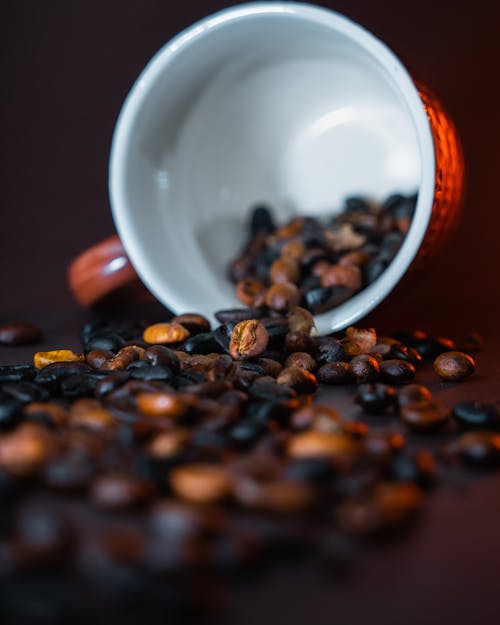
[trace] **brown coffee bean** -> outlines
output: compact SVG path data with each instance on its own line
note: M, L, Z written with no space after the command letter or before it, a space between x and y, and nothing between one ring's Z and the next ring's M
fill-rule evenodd
M114 358L115 354L109 350L101 349L94 349L87 353L85 357L85 362L94 369L98 369L110 360Z
M60 350L54 350L46 352L38 352L34 354L34 365L37 369L41 369L53 363L60 362L83 362L86 357L82 354L78 354L70 350L62 349Z
M166 417L174 419L178 418L185 414L191 405L187 395L182 395L178 393L170 392L160 392L139 392L135 397L138 410L142 414L153 417Z
M119 511L135 507L142 504L150 498L154 492L152 483L132 475L117 473L102 474L95 478L90 487L89 497L94 504L101 508L112 511Z
M178 374L180 370L180 364L178 354L173 350L162 345L154 345L149 347L145 350L144 355L151 364L153 366L168 366L172 371L174 375ZM183 352L178 352L187 357L188 355Z
M456 382L461 381L472 374L475 369L475 362L471 356L462 352L454 351L451 351L440 354L434 361L434 371L443 380Z
M374 328L361 329L352 326L347 328L345 332L347 340L358 345L361 354L369 354L377 343L377 336Z
M210 323L207 318L202 315L195 313L185 313L180 315L174 316L171 320L171 322L180 324L189 331L191 335L193 335L210 331Z
M362 354L352 358L349 364L349 369L351 374L355 379L358 384L374 382L378 379L380 369L378 361L373 357L367 354Z
M38 343L44 338L41 329L37 326L28 322L13 322L11 323L0 326L0 344L13 345L25 345Z
M173 430L163 431L155 435L146 447L146 453L151 457L157 459L166 459L172 457L184 448L190 437L188 429L184 429L178 428Z
M284 344L284 349L286 353L302 352L306 352L313 355L316 353L316 346L313 339L309 334L295 331L295 332L290 331L286 334Z
M51 402L30 402L24 406L23 413L27 420L39 421L56 427L63 427L68 422L68 410L59 404Z
M246 306L259 308L264 304L266 293L266 288L262 282L253 278L246 278L246 279L239 281L236 288L236 295L241 302Z
M314 319L311 313L304 308L298 306L288 311L287 316L290 332L299 332L307 334L310 334L315 325Z
M329 385L343 385L352 383L354 380L348 363L344 362L331 362L322 365L318 371L317 376L318 380L323 383Z
M276 230L275 235L276 239L280 240L289 239L298 235L303 231L305 225L305 221L304 217L296 217L283 226Z
M391 359L380 362L380 379L385 382L392 384L401 384L409 382L414 378L416 372L414 366L407 361L395 359Z
M176 495L184 499L193 503L202 504L214 503L222 500L228 497L231 492L232 486L232 482L225 467L218 465L198 463L199 464L190 464L177 467L169 474L169 483Z
M275 378L279 375L283 367L279 362L270 358L259 357L259 358L254 359L255 364L263 368L266 376L269 376Z
M100 368L112 371L122 371L128 367L133 362L141 360L146 360L145 351L142 347L135 346L126 346L119 350L117 354L103 364Z
M43 427L34 423L26 423L20 425L18 428L10 433L0 435L0 467L5 468L7 472L19 477L31 475L38 472L49 458L54 449L54 442L51 438L49 432Z
M144 342L150 344L170 344L179 343L189 338L190 334L188 330L179 323L171 322L173 323L159 323L149 326L144 330L143 337Z
M342 266L353 265L362 266L366 264L369 260L369 255L361 251L357 250L356 251L348 252L342 255L337 263Z
M260 355L266 350L269 340L269 336L267 331L260 321L255 320L246 320L239 323L235 326L231 333L229 348L229 353L234 360L243 360L256 357Z
M317 369L317 364L313 357L309 353L297 351L293 353L288 356L285 362L285 367L297 367L306 370L311 373L315 373Z
M303 242L298 239L287 242L282 248L281 251L281 258L286 259L301 260L307 250Z
M298 283L300 276L300 267L298 262L291 258L284 259L280 258L273 262L269 271L269 281L274 284L281 283Z
M70 427L81 428L86 428L98 432L107 430L113 428L117 425L117 420L109 410L105 409L99 401L90 399L78 399L71 405L69 413L69 423Z
M298 306L301 299L301 294L297 286L289 282L284 282L282 283L272 285L268 290L265 296L265 303L270 308L278 312L286 312Z
M357 265L343 265L337 264L335 265L331 265L321 276L321 287L340 286L346 287L356 291L360 289L362 285L362 276L361 271Z
M409 403L418 402L424 400L432 400L432 395L428 388L422 385L418 384L410 384L398 390L397 395L397 404L401 407Z
M405 424L413 430L417 432L427 432L434 431L444 426L448 421L451 415L451 410L447 407L431 399L427 400L424 399L419 401L407 403L401 407L401 417Z
M283 369L276 379L276 382L281 385L288 386L296 390L300 394L311 394L315 392L318 386L316 378L313 373L298 367L288 367Z

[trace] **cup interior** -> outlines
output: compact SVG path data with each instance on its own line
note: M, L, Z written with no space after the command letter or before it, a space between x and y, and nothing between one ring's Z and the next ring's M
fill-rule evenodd
M401 64L387 48L360 27L330 11L305 5L264 3L233 8L202 21L176 37L155 56L139 78L125 102L115 133L110 164L110 188L112 207L119 234L140 277L157 298L175 312L198 311L212 317L214 311L239 305L226 274L228 262L238 253L245 240L250 209L261 202L271 206L279 222L298 214L328 215L340 210L344 197L363 194L380 200L394 192L419 193L416 213L409 233L394 262L396 272L391 265L377 281L337 309L316 317L319 332L332 331L355 321L385 296L401 277L418 249L428 221L432 204L433 154L428 122L416 89Z

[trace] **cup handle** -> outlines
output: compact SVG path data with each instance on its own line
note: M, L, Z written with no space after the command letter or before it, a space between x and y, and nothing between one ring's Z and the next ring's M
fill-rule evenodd
M139 302L150 301L154 298L145 288L140 281L132 265L118 236L114 235L91 247L75 258L68 267L68 280L70 291L77 302L84 307L93 307L102 304L127 301Z

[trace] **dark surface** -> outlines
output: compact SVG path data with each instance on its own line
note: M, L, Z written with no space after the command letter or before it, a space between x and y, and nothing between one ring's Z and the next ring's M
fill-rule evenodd
M1 35L2 197L0 240L1 323L22 318L42 324L46 335L45 347L78 347L78 330L87 315L72 302L65 283L66 265L75 254L113 231L107 196L107 160L113 127L123 98L148 58L177 31L199 18L231 3L196 1L174 5L161 0L84 2L6 0L2 5ZM441 334L461 335L476 328L485 334L488 344L475 375L458 387L434 382L439 397L450 403L466 399L499 400L500 351L496 327L499 307L496 269L500 262L498 192L500 126L497 122L500 83L496 80L500 58L498 43L498 8L495 2L422 1L414 4L398 1L341 0L328 5L360 22L387 43L416 74L438 93L456 122L464 144L468 176L468 197L458 234L424 278L391 298L366 322L386 330L419 325ZM500 475L477 479L472 486L438 489L430 498L423 518L413 534L398 543L368 552L352 577L340 583L320 576L311 564L292 563L274 570L266 577L239 584L234 592L227 623L246 625L325 623L374 624L491 624L500 622L498 560L500 553ZM32 352L31 348L0 348L0 362L23 362ZM335 392L331 401L343 411L343 392Z

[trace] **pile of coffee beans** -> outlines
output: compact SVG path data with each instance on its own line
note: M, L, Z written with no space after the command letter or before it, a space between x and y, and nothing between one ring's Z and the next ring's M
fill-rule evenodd
M417 201L417 195L408 196L393 194L381 203L361 197L349 197L338 213L329 218L297 217L278 227L268 206L257 206L250 217L248 240L239 256L231 262L228 271L229 278L236 286L236 295L245 306L254 307L266 306L272 311L285 312L299 305L317 314L333 309L376 280L394 259L409 229Z
M144 322L90 323L83 328L81 353L65 349L34 353L33 364L0 366L0 602L13 622L35 622L37 610L52 617L44 622L63 622L68 613L85 621L93 605L99 605L97 621L133 615L168 620L216 595L211 585L218 576L255 567L282 553L315 552L335 568L364 541L400 532L414 524L427 494L446 467L456 464L489 469L500 466L500 413L497 405L471 401L448 407L414 379L423 361L433 362L437 377L457 383L475 371L472 353L481 346L477 334L464 341L463 353L451 339L433 338L420 331L379 337L374 329L349 328L340 336L315 336L312 313L295 305L285 314L267 315L265 309L246 308L218 311L215 329L205 317L190 312L153 325ZM359 405L359 419L344 419L332 402L314 402L314 394L326 386L352 386L351 399ZM429 433L449 434L450 439L431 450L423 446ZM79 583L85 587L85 602L81 600ZM61 593L60 584L70 585Z

